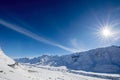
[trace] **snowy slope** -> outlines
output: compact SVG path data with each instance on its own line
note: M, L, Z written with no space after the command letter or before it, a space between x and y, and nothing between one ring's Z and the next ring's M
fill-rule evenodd
M14 60L5 55L1 49L0 50L0 64L4 64L2 65L6 64L4 65L9 64L14 64L16 62Z
M118 74L104 74L89 72L82 71L76 70L70 70L68 69L64 66L58 67L44 66L33 64L34 65L30 64L20 64L16 62L12 59L5 55L1 49L0 50L0 80L120 80L120 75ZM48 57L44 56L46 61L47 59L48 61Z
M84 52L76 53L68 55L58 56L52 56L44 55L37 58L30 59L28 58L24 58L16 59L16 61L24 63L38 64L43 65L58 66L65 66L69 69L78 70L82 70L95 72L108 73L120 73L120 47L118 46L109 46L111 47L99 48L95 49Z
M87 80L85 79L94 80L104 80L100 78L98 78L87 76L74 74L72 73L66 72L66 70L62 70L62 71L60 70L61 68L58 70L58 68L54 68L54 70L50 70L46 67L41 67L41 69L39 65L39 68L32 65L26 66L27 65L22 65L18 63L17 63L12 59L5 55L1 49L0 50L0 80Z
M0 50L0 80L36 80L34 76L33 76L26 70L25 70L23 66L18 63L17 63L12 59L5 55L1 49Z

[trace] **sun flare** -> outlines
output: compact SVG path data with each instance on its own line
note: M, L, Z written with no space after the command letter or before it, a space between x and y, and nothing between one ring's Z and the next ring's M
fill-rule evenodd
M110 25L104 25L100 26L97 30L96 33L97 38L100 39L102 43L105 42L103 43L108 42L115 42L118 38L118 31L114 29L114 26Z
M103 27L105 28L101 29L101 33L103 37L107 38L112 37L113 33L110 28L106 27Z

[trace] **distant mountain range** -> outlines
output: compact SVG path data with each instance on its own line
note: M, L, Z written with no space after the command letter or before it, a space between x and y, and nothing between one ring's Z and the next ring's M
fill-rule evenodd
M44 65L57 66L55 67L61 66L65 66L69 69L78 70L82 70L95 72L106 73L120 73L120 46L111 46L109 47L99 48L90 50L88 51L76 53L70 54L69 55L57 56L56 55L54 56L44 55L30 59L28 58L20 58L14 60L21 63L27 63L39 65Z

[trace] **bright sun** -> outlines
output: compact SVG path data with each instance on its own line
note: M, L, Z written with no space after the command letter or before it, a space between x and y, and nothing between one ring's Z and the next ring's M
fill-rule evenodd
M111 37L113 33L112 32L110 29L111 28L105 27L102 29L101 28L101 33L103 37L107 38Z
M113 27L109 25L105 26L103 26L98 28L97 31L97 36L100 40L104 42L114 40L116 36L116 33L114 29L113 31Z
M103 44L111 44L118 41L119 39L120 41L120 35L119 37L120 31L119 32L120 27L119 29L120 24L116 22L108 20L106 21L108 22L102 22L98 20L98 24L95 30L96 30L95 33L95 35L99 41ZM104 21L104 20L103 19L103 21ZM109 23L109 21L110 21L110 22Z

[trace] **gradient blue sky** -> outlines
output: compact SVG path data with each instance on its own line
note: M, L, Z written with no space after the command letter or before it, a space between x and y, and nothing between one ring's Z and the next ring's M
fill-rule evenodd
M96 33L96 29L101 26L99 26L99 22L104 24L108 21L110 23L112 22L119 23L120 15L120 0L0 0L0 19L4 20L4 21L18 26L30 31L35 34L39 35L39 36L44 38L47 40L56 44L59 44L65 47L72 49L77 49L78 51L82 51L99 47L113 45L120 45L120 41L119 40L112 42L102 43L94 33ZM0 25L0 45L6 53L8 55L12 57L29 57L38 56L44 54L60 55L73 53L71 52L63 49L52 45L41 42L29 37L22 34L18 32L8 28L1 24ZM118 30L120 29L120 25L113 27Z

